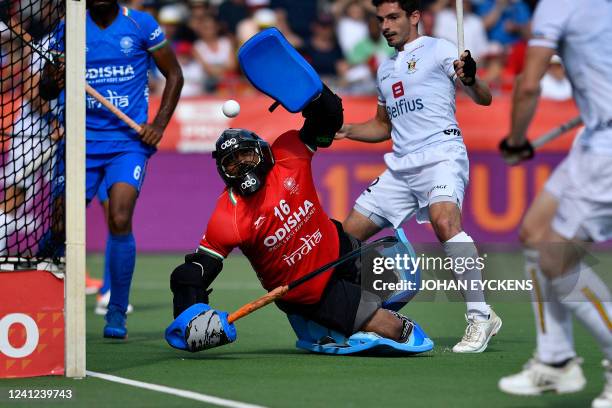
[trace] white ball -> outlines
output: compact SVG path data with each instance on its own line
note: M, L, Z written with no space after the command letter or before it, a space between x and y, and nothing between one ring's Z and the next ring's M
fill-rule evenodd
M223 105L222 107L222 111L225 116L231 118L236 117L240 112L240 106L238 102L234 100L227 100Z

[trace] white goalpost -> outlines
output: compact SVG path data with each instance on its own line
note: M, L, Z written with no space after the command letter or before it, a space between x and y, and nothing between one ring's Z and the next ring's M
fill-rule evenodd
M65 376L70 377L86 377L86 352L85 348L86 338L85 315L85 262L86 258L85 245L85 37L85 0L66 0L66 101L65 106L66 128L66 257L65 290Z

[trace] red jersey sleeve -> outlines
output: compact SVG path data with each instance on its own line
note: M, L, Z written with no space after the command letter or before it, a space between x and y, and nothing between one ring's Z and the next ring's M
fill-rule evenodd
M311 160L314 154L314 150L305 144L299 137L299 131L295 130L291 130L278 137L272 145L275 161L280 161L284 159L295 158L302 158Z
M236 216L236 200L231 190L225 190L221 197L217 200L217 205L210 219L205 233L202 238L198 249L218 258L222 260L231 252L233 248L239 246L242 241L238 231Z

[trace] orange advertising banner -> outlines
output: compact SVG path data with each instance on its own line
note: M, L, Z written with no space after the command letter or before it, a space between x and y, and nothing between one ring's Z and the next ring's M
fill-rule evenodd
M267 109L273 102L270 98L259 95L237 97L242 112L235 118L231 119L224 116L220 108L226 99L211 97L182 98L160 144L160 150L186 152L204 152L214 150L214 143L223 130L229 127L243 127L251 130L270 141L289 129L301 127L303 119L300 114L291 114L280 107L271 113ZM510 95L496 96L492 105L488 107L478 106L461 94L457 101L457 117L467 146L470 151L496 151L500 141L509 131L511 100ZM539 105L537 113L529 131L529 138L537 137L577 116L578 112L573 101L559 102L542 100ZM376 97L351 97L347 96L343 98L345 123L355 123L367 121L374 116L377 106ZM358 150L379 151L390 151L390 143L370 144L361 144L348 141L339 141L332 146L331 151L354 151ZM544 151L567 151L576 132L572 131L545 146ZM160 99L152 97L150 103L150 117L153 117L159 107Z
M49 375L64 375L64 281L47 271L22 271L10 272L0 271L0 341L0 378L27 377Z

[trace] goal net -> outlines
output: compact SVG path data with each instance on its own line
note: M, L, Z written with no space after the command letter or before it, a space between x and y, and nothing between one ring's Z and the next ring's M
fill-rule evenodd
M44 65L51 56L49 51L55 28L65 16L63 4L57 0L3 1L0 29L0 73L2 144L2 170L0 174L2 193L0 208L0 262L21 265L42 260L50 260L57 264L61 263L65 250L64 184L65 170L62 143L65 133L62 98L48 101L43 99L38 91Z
M69 376L85 376L84 266L85 262L84 138L85 100L85 0L0 0L0 271L0 298L14 300L0 303L0 377L44 375L42 356L49 356L41 347L51 348L47 342L56 341L59 328L48 329L48 325L62 322L61 351L55 355L62 361L61 368L56 364L47 374L65 373ZM42 98L40 85L41 80L52 80L65 90L56 99ZM49 66L65 70L65 76L48 76ZM41 303L50 292L43 285L53 285L57 297ZM61 21L65 21L65 35L57 35ZM42 338L50 331L55 338ZM66 50L59 56L57 49ZM53 271L53 280L48 278Z

